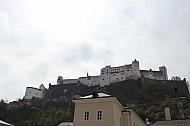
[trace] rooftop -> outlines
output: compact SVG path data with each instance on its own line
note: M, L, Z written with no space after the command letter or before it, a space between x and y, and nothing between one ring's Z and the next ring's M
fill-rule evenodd
M73 122L64 122L58 125L59 126L73 126Z
M109 97L112 96L104 93L97 93L99 99L100 98L105 97ZM86 95L88 96L81 97L81 99L92 98L93 98L93 95Z
M0 124L2 124L6 126L12 126L12 125L1 120L0 119Z

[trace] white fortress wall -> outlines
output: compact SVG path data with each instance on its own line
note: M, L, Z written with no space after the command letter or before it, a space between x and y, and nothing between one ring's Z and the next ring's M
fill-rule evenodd
M167 80L167 74L165 75L166 74L162 71L152 71L151 69L149 70L143 70L139 71L141 72L141 76L142 75L146 78L160 80Z
M121 72L119 73L111 73L110 77L110 81L111 83L116 82L122 81L126 79L124 71L123 73Z
M63 84L68 84L77 83L78 81L78 79L64 79L62 80Z
M27 87L26 90L25 94L24 99L32 99L32 97L42 98L43 96L43 91L39 89L32 87Z
M85 77L81 77L77 80L81 81L79 82L88 86L91 86L100 85L100 76L89 76Z
M140 78L141 76L140 72L139 61L138 62L135 58L135 61L132 62L132 67L133 75L135 75Z
M39 87L40 90L43 91L46 89L44 85L42 83Z
M101 69L101 74L100 77L101 75L100 80L100 86L109 85L110 83L110 72L111 66L107 66Z
M132 64L128 64L121 66L116 67L106 66L101 69L100 74L101 75L95 76L88 76L88 72L86 77L80 77L77 79L64 79L63 81L61 76L57 77L59 78L57 79L61 81L60 82L58 81L58 84L66 84L73 83L77 83L79 80L80 82L81 83L90 86L99 85L101 86L108 85L111 83L117 82L129 79L137 79L142 77L140 76L144 76L146 78L160 80L166 80L168 79L167 74L167 70L165 66L159 67L159 71L145 70L140 70L139 63L140 62L135 59L136 60L132 61Z
M164 79L167 80L168 80L167 69L165 66L162 66L158 68L160 69L158 70L162 71L162 72L164 75Z
M91 76L91 83L93 83L93 85L100 85L100 76Z

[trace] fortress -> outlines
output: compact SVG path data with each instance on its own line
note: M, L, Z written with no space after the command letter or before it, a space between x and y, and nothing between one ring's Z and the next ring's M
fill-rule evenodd
M26 92L24 98L25 99L32 99L32 97L43 98L46 93L47 97L52 97L57 94L59 96L63 91L68 92L65 88L69 89L70 92L75 92L77 88L77 85L80 84L86 85L90 87L91 86L98 86L102 87L106 85L110 85L110 83L120 82L122 81L131 79L136 80L142 77L145 78L156 80L168 80L167 74L167 70L165 66L163 66L159 67L159 71L147 70L140 70L139 63L140 62L135 59L132 63L133 64L128 64L121 66L116 67L106 66L100 70L100 75L94 76L90 76L89 77L88 72L86 77L80 77L77 79L63 79L62 75L61 77L60 75L57 80L57 85L49 85L49 90L46 90L44 89L46 89L42 83L39 88L28 87L26 88ZM54 93L50 92L52 91L56 91ZM47 91L45 93L44 90Z
M82 96L87 95L93 91L94 90L99 90L109 92L110 94L114 92L112 92L117 86L117 84L122 85L126 88L129 88L135 86L138 88L141 87L139 90L147 90L151 89L156 91L155 87L162 87L167 90L167 92L171 97L175 97L175 95L184 96L190 95L189 94L186 79L180 80L168 80L167 71L166 67L164 66L159 67L159 70L157 71L151 69L147 70L140 70L139 63L139 61L135 60L130 64L128 64L121 66L114 67L108 66L103 67L100 71L100 75L94 76L90 76L89 77L88 72L86 77L80 77L77 79L65 79L64 80L62 76L59 76L57 80L57 84L53 84L49 83L49 87L47 90L42 83L39 88L29 87L26 88L26 90L24 98L26 103L30 103L32 98L34 97L38 99L58 99L67 97L71 97L75 95L80 95ZM113 90L109 90L109 87L112 87ZM109 85L112 83L117 83L115 84Z
M63 84L67 84L80 83L89 86L93 86L100 85L101 87L105 85L110 85L108 84L118 82L130 79L134 79L137 80L137 79L142 77L142 76L149 79L162 80L168 80L167 71L166 67L164 66L159 67L159 71L153 71L152 69L148 70L140 70L139 63L140 62L135 59L136 60L132 61L132 64L128 64L121 66L115 67L107 66L101 69L100 74L101 75L94 76L90 76L89 77L88 72L86 77L80 77L77 79L63 79L62 75L61 77L60 75L57 80L57 85Z

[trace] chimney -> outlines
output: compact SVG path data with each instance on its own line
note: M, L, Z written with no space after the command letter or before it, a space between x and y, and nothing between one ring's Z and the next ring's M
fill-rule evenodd
M98 98L99 96L97 92L93 92L92 97L93 98Z
M165 107L165 116L166 120L171 120L170 109L169 107Z

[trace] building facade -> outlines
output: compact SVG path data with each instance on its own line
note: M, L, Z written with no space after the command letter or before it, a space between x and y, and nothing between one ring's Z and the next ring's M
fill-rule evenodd
M44 93L43 95L45 89L46 89L42 83L39 88L40 89L33 87L27 87L26 90L25 94L24 99L29 100L33 98L34 97L39 98L43 98Z
M143 120L131 109L125 109L115 97L102 93L99 93L91 95L83 97L82 97L79 99L73 100L73 101L75 104L75 108L74 117L73 126L145 126L145 124Z
M57 84L62 84L77 83L86 84L84 85L91 86L99 85L101 86L108 85L111 83L122 81L130 79L137 79L142 77L142 76L146 78L160 80L168 80L167 71L166 67L164 66L159 67L159 71L147 70L140 70L139 63L140 62L135 59L132 63L133 64L128 64L121 66L115 67L107 66L101 69L100 74L101 75L94 76L90 76L89 77L88 72L86 77L80 77L77 79L63 79L63 77L59 76L58 79Z

